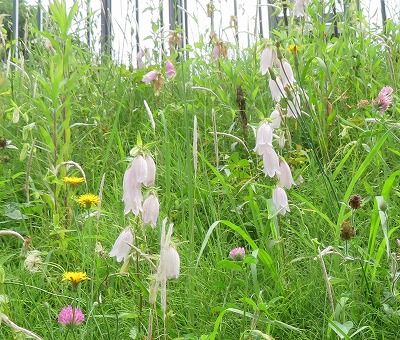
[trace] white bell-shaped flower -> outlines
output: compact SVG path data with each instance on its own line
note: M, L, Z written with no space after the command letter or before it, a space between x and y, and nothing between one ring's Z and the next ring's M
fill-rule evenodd
M120 234L116 240L109 254L110 257L116 257L117 262L121 262L122 260L126 261L128 258L133 242L134 237L131 228L125 228Z
M128 214L131 210L134 215L138 215L142 209L142 201L141 184L136 181L137 176L135 174L134 169L131 165L126 171L124 175L123 182L123 194L124 210L124 214Z
M272 177L276 176L274 175L279 173L279 158L272 146L265 148L263 155L263 171L265 175L266 176Z
M171 240L173 229L173 224L169 224L168 232L166 234L166 226L167 220L166 217L163 221L161 230L160 253L160 258L155 281L153 283L150 289L150 293L149 298L150 303L155 303L156 298L158 289L160 289L161 295L161 307L163 311L165 318L166 312L167 292L166 288L166 284L168 279L175 279L179 277L180 271L180 258L178 253L175 248L171 244Z
M290 189L295 183L292 176L291 170L289 166L285 160L281 159L280 163L278 176L279 180L279 186L285 188Z
M272 67L276 58L276 51L271 47L266 47L262 52L260 60L260 71L262 75L265 75L268 71L269 68Z
M258 155L262 155L264 153L265 149L272 146L273 132L273 131L270 124L266 122L261 125L260 126L257 130L256 135L256 145L254 149L254 150Z
M284 87L290 84L293 85L296 81L294 77L293 71L291 65L285 60L283 60L279 68L280 70L280 76L282 81L283 87Z
M270 118L272 121L270 125L272 126L270 127L274 129L276 128L280 128L281 123L282 119L280 113L278 109L276 109L271 113Z
M152 193L144 200L142 210L142 220L144 224L149 224L155 227L156 225L159 214L159 210L160 206L157 196Z
M147 175L143 183L146 187L154 186L155 182L156 170L156 166L154 160L150 155L146 155L144 158L147 166Z
M176 279L179 277L180 271L180 258L178 253L174 247L170 245L165 251L163 255L163 261L165 277L168 279Z
M147 179L148 175L148 166L146 161L144 157L140 155L134 158L131 164L133 181L139 184L140 184L144 183Z
M286 193L284 189L278 186L273 190L272 197L272 201L277 214L285 215L287 213L285 212L290 212L290 210Z
M272 98L275 102L279 102L284 95L285 95L284 88L282 81L280 78L281 77L276 77L276 79L275 80L271 79L269 81L269 86Z
M298 118L301 114L301 106L300 108L301 101L300 97L298 93L297 92L294 96L294 98L290 100L288 100L287 105L287 116L289 117Z

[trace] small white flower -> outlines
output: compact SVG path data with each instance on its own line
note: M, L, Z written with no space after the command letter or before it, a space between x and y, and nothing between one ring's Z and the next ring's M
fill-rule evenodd
M275 176L275 174L279 174L279 158L275 151L272 147L267 147L269 148L265 148L265 150L262 156L263 156L263 171L265 175L271 177L271 178Z
M279 178L279 185L284 188L290 189L295 183L292 176L291 170L289 166L285 160L281 160L280 162L278 178Z
M148 187L153 186L155 183L156 167L155 163L153 159L150 155L146 155L145 158L146 163L147 167L147 175L144 181L143 182L144 185Z
M27 270L32 273L40 271L42 263L41 252L37 250L31 250L33 251L28 251L27 254L26 258L24 262L24 265Z
M262 52L260 60L260 71L262 75L265 75L268 71L269 67L272 67L276 58L276 52L273 48L269 47L266 47Z
M284 87L290 84L293 85L296 81L293 74L293 71L290 64L285 60L283 60L279 68L280 70L280 74L282 81L283 87Z
M273 191L272 196L272 201L276 211L279 214L284 215L287 213L285 212L290 212L290 209L288 203L288 199L286 193L284 189L280 187L276 187Z
M148 164L144 157L140 155L136 157L135 157L132 162L130 167L131 171L132 181L138 184L142 184L143 183L147 180L148 176Z
M131 248L131 246L133 243L133 238L134 240L133 234L131 228L125 228L120 234L116 240L114 244L112 249L109 254L110 257L116 257L117 262L121 262L122 260L126 261L128 259Z
M150 287L150 291L149 300L151 304L154 304L157 296L157 292L160 288L161 296L161 308L164 314L165 319L166 311L167 295L166 284L168 279L175 279L179 277L180 271L180 258L178 253L175 248L171 244L171 238L173 230L173 224L169 224L168 232L166 234L166 227L167 219L165 218L162 224L161 236L160 245L160 258L157 272L155 280Z
M165 275L166 279L176 279L179 277L180 271L180 259L179 255L177 251L174 247L170 245L165 251L163 255L164 268L163 268Z
M275 129L276 128L280 128L281 123L282 119L280 113L278 109L276 109L271 113L270 118L272 120L271 124L271 128Z
M272 98L275 102L279 102L281 99L281 98L285 96L284 87L280 78L281 77L276 77L276 80L270 79L269 82L269 86Z
M282 131L278 136L278 146L281 150L282 149L285 147L286 140L285 133Z
M134 215L138 215L142 208L142 201L141 184L137 182L133 166L132 164L126 171L124 175L123 182L123 195L124 209L124 213L127 214L132 211Z
M268 123L264 123L257 129L256 138L256 145L254 149L254 150L258 155L262 155L264 153L265 149L272 146L273 132L273 131L270 124Z
M301 109L300 104L301 104L300 99L301 101L299 94L296 93L293 99L294 100L288 100L287 105L287 116L290 117L297 118L299 117L301 113Z
M159 202L157 196L152 193L146 198L146 199L143 203L142 219L144 224L151 224L154 228L156 225L159 214L159 206L160 208Z

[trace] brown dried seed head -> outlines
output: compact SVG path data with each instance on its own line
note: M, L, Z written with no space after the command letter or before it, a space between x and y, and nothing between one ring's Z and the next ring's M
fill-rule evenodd
M351 240L355 235L355 231L350 221L347 220L342 223L341 228L340 236L342 240Z
M357 194L356 195L352 195L349 200L349 206L353 209L357 209L361 208L362 200L361 196Z
M7 145L7 140L5 138L1 137L0 138L0 148L5 148Z

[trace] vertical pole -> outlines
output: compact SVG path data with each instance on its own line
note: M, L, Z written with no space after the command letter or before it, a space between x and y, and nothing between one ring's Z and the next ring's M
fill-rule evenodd
M37 11L37 23L38 29L39 31L43 31L43 18L42 1L40 0L38 0Z
M380 2L381 6L382 24L383 24L384 32L386 29L386 24L387 18L386 11L385 0L381 0Z
M268 0L268 22L269 32L268 37L271 38L271 34L276 25L276 19L274 15L274 1L272 0Z
M175 5L175 0L169 0L169 26L171 31L175 30L176 26L176 22Z
M19 0L13 0L12 20L12 38L15 42L14 49L14 56L18 58L18 50L19 30Z
M139 54L140 50L139 30L139 0L135 0L135 11L136 29L135 37L136 43L136 53Z
M337 17L336 0L334 0L333 5L333 9L332 7L333 13L333 19L334 21L333 20L334 30L334 36L337 38L339 35L338 30Z
M214 7L213 0L210 0L211 14L210 19L211 29L211 33L214 33L215 32L214 17Z
M258 0L257 4L258 8L258 12L259 26L259 34L262 39L264 36L263 31L262 14L261 0Z
M189 42L188 33L189 29L188 24L188 16L187 12L188 8L187 4L187 0L184 0L183 7L184 22L185 40L185 46L187 46Z
M234 0L234 15L236 23L235 30L235 40L238 47L239 47L238 30L238 11L237 0Z
M101 47L102 53L111 55L111 41L111 0L102 0L101 21Z
M86 34L87 44L90 51L91 45L91 6L91 2L90 0L86 0L86 21L85 19L86 25Z
M163 5L163 1L161 0L159 2L159 23L160 23L159 27L161 34L161 54L160 59L162 59L162 55L164 54L164 48L165 50L164 43L164 20L163 16L164 14Z

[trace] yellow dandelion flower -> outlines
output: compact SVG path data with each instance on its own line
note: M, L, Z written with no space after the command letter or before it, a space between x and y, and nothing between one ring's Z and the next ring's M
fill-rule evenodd
M87 208L92 207L90 206L95 206L99 204L99 198L97 195L91 194L83 194L78 197L77 201L82 207Z
M72 283L73 285L77 285L83 281L89 280L89 278L85 272L65 272L63 275L63 281L68 281Z
M295 45L296 44L291 44L290 46L289 44L288 51L291 53L297 54L298 53L300 49L299 46Z
M64 176L63 180L65 184L74 185L74 186L85 182L85 179L82 177L76 177L74 176L68 177L69 176L65 177Z

